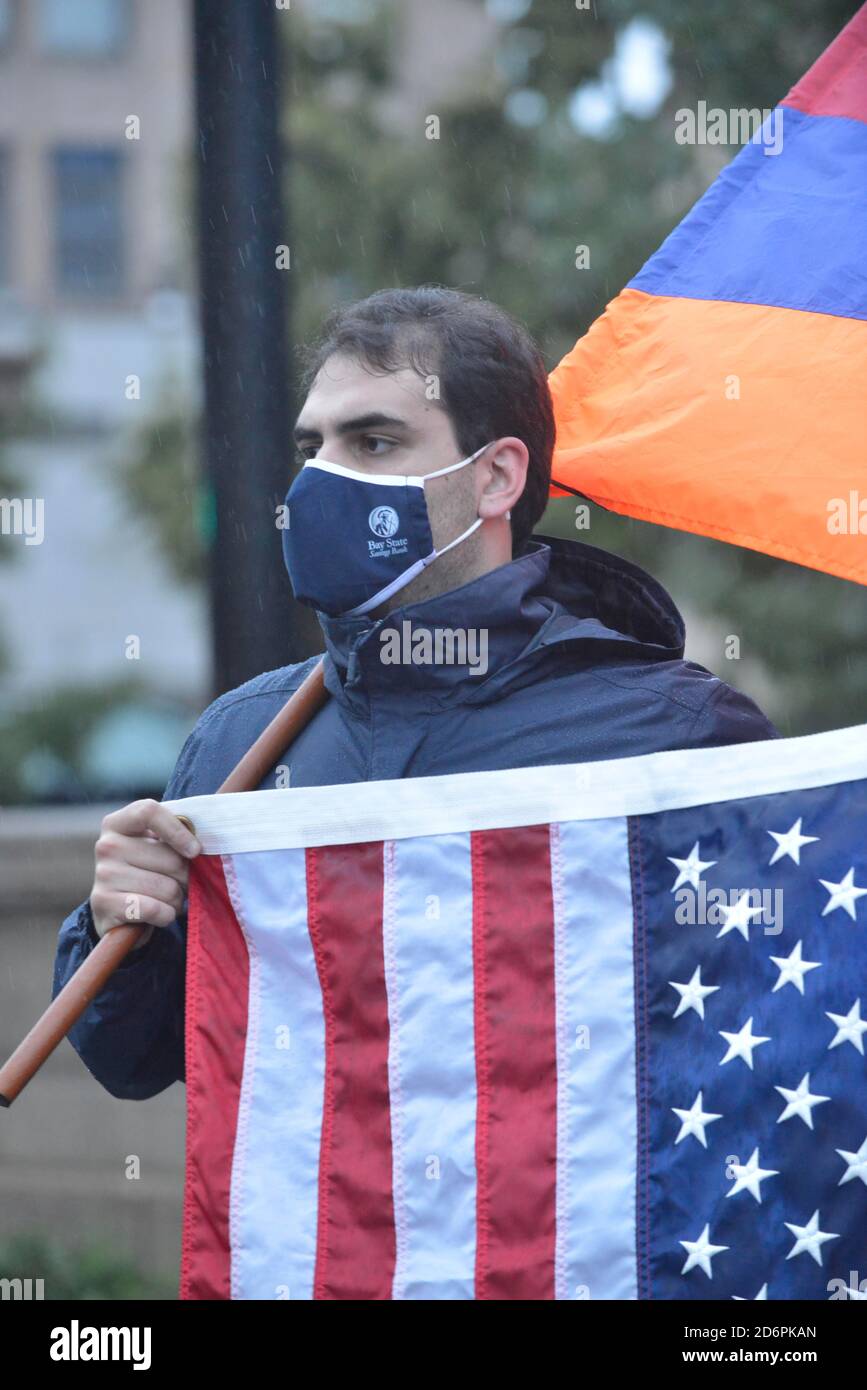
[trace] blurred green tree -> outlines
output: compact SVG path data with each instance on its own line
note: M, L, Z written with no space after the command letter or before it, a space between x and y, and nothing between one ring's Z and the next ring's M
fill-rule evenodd
M297 334L307 339L334 301L364 295L384 285L440 282L501 302L529 325L552 368L675 226L736 150L676 144L674 113L701 100L724 107L772 108L835 36L857 9L856 0L828 0L820 8L805 0L707 0L700 8L685 0L608 0L581 10L557 0L493 0L477 7L504 18L487 59L471 72L461 93L395 125L378 114L390 67L382 62L399 32L399 8L389 3L352 6L353 22L307 20L290 31L294 75L287 102L289 205L296 210ZM684 606L712 614L719 631L740 636L742 654L766 665L777 690L769 711L789 735L865 719L865 596L861 587L747 551L592 509L590 530L577 536L646 564ZM640 25L653 25L668 69L669 87L653 112L632 112L616 81L619 46ZM578 130L571 116L580 90L607 98L609 118L596 138ZM575 536L572 501L552 502L539 530ZM590 247L590 267L575 268L575 246ZM427 139L427 115L440 117L440 139ZM721 647L716 670L738 685Z
M0 1277L42 1279L45 1301L80 1300L172 1300L177 1298L177 1278L166 1274L155 1276L144 1273L133 1260L121 1254L104 1239L68 1248L47 1233L35 1232L9 1238L0 1247Z
M183 584L194 583L204 579L207 546L213 531L211 490L199 473L199 421L191 406L174 386L164 383L153 411L134 429L123 443L119 465L113 460L109 466L112 476L119 477L127 501L136 516L150 526L165 560L176 580Z
M423 108L398 86L405 12L395 0L334 1L293 12L285 31L289 67L285 119L287 201L290 212L296 341L309 341L332 305L386 286L439 282L489 297L525 320L553 367L680 220L735 150L676 144L674 112L702 101L725 107L772 108L858 8L854 0L704 0L589 0L586 10L554 0L481 0L473 7L492 18L490 48L452 94ZM742 653L766 664L778 689L769 711L790 734L864 720L864 595L861 587L743 551L591 509L591 530L580 537L645 563L686 607L706 611L741 638ZM190 521L196 506L190 481L196 431L188 410L175 404L140 435L128 478L133 498L155 524L179 575L187 577L200 569ZM640 110L619 81L628 38L656 44L667 85ZM575 535L571 501L552 502L539 530ZM572 116L588 99L608 112L594 136L578 129ZM590 248L590 266L576 268L578 245ZM461 34L442 33L442 44L460 46ZM439 119L438 138L430 139L432 115ZM287 480L295 466L287 446Z

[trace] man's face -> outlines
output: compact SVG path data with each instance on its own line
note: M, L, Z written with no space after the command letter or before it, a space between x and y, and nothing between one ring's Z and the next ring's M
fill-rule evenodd
M297 446L304 460L318 457L357 471L374 474L423 475L456 462L462 457L449 416L438 401L425 398L425 381L409 367L384 375L372 374L353 359L336 354L327 359L316 378L301 411L294 431ZM489 471L478 468L487 455L481 455L477 463L424 484L434 546L437 550L467 529L477 517L480 497L490 479ZM410 602L416 602L463 584L478 571L477 531L464 542L436 560L373 616ZM334 517L335 529L340 525L340 517Z

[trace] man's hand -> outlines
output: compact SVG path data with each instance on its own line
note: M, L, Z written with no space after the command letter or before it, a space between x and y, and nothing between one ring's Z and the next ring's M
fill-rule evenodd
M169 926L182 910L188 881L189 861L201 851L201 845L176 816L156 800L145 798L104 817L95 847L95 875L90 901L95 930L100 937L117 925L133 923L150 923L133 949L139 949L149 941L155 926Z

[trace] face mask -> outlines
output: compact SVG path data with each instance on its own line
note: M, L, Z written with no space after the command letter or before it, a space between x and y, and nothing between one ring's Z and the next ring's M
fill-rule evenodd
M354 617L364 615L395 594L438 557L470 536L482 523L482 517L439 551L434 549L424 487L426 479L441 476L471 464L486 447L487 443L466 459L422 476L373 475L357 472L319 458L307 461L286 494L287 524L282 533L284 559L296 599L332 616Z

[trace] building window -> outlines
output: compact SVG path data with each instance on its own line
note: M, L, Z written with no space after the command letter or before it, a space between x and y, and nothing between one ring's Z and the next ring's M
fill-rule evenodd
M56 271L58 289L64 294L113 296L121 293L124 277L123 255L122 156L116 150L92 148L62 148L54 152Z
M45 52L64 57L97 58L115 56L125 47L129 36L130 10L129 0L64 0L38 0L38 34L40 45Z

